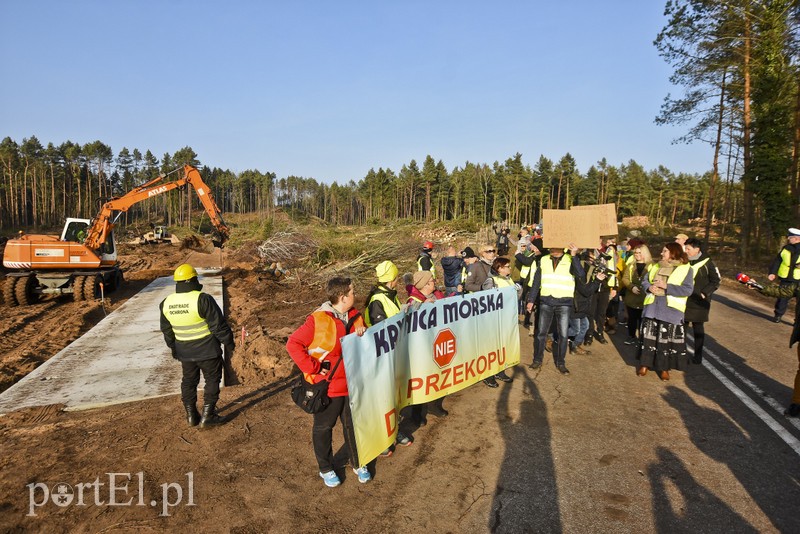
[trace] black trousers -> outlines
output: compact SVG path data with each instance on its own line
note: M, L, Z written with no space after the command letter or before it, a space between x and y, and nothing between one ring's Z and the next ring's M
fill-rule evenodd
M606 318L606 310L607 310L610 298L610 288L607 285L594 295L594 300L591 304L593 307L589 316L590 322L590 328L594 333L596 337L602 337L603 335Z
M203 404L206 405L214 404L218 401L222 374L222 368L223 362L221 358L215 358L207 360L186 362L187 361L181 361L183 373L181 385L182 401L186 404L196 404L197 400L197 388L199 384L201 370L204 378L204 391Z
M705 337L704 328L704 322L692 322L691 325L693 330L694 344L694 352L693 361L698 364L702 359L703 348L704 344Z
M629 337L634 338L640 338L639 334L641 326L643 309L633 308L626 306L628 318L628 325L627 323L628 333Z
M312 441L320 472L324 473L334 470L334 458L332 446L332 433L337 420L341 420L345 444L348 450L351 466L355 468L359 467L354 431L348 396L342 397L332 397L331 402L325 410L313 415Z

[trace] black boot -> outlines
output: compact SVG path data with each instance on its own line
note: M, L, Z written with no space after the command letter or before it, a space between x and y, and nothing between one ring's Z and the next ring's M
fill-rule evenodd
M200 427L203 428L219 425L225 422L225 419L217 414L215 407L215 403L204 405L202 415L200 422Z
M430 404L428 409L428 413L434 415L438 417L445 417L450 413L445 409L443 407L443 402L444 398L441 398L434 401Z
M192 427L197 426L200 421L200 414L198 411L195 403L186 403L184 404L186 411L188 424Z

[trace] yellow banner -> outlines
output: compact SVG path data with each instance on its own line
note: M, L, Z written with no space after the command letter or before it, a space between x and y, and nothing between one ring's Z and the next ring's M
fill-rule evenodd
M453 297L412 307L368 329L363 336L350 335L342 339L343 354L360 465L365 465L394 443L398 427L400 410L408 405L424 403L465 388L520 362L517 292L514 286Z

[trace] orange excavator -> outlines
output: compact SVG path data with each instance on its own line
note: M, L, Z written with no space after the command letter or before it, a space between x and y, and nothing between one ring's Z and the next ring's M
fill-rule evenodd
M163 181L170 173L160 176L132 190L123 196L107 201L93 220L68 218L60 236L21 234L16 238L7 241L3 257L3 266L13 271L6 274L3 295L7 306L34 304L42 294L72 294L75 301L96 299L102 292L114 290L123 283L124 277L117 260L117 252L113 229L119 216L137 203L175 189L182 189L188 184L193 187L210 218L215 230L214 245L221 248L229 236L229 230L208 186L204 183L198 170L190 165L184 165L182 178L168 182Z

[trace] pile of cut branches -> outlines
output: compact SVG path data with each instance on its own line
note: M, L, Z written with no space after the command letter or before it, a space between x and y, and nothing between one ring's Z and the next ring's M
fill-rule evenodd
M317 243L307 235L299 232L277 232L258 246L257 251L260 258L266 261L287 261L296 259L304 256L308 256L309 251L315 251L318 247Z

